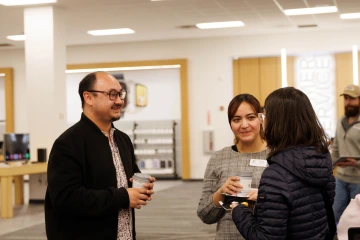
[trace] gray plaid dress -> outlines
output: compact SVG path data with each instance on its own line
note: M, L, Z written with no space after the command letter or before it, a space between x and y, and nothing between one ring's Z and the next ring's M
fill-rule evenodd
M201 198L198 207L197 213L200 219L205 223L210 224L217 223L216 234L216 240L242 240L244 239L238 231L232 220L230 213L226 213L224 209L216 207L212 202L212 196L226 181L230 176L236 176L238 172L253 172L252 188L258 188L261 176L265 168L261 167L254 167L249 165L251 159L266 159L269 150L264 150L260 152L250 153L240 153L236 151L236 146L232 147L226 147L219 151L216 151L211 157L207 165L204 177L204 183Z

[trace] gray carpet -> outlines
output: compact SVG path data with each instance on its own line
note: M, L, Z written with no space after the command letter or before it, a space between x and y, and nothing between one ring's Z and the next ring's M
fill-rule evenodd
M209 225L203 224L196 214L196 211L202 188L202 182L186 182L173 188L161 191L155 194L152 201L141 209L136 211L136 218L137 240L143 240L204 240L215 239L215 231L216 225ZM32 227L24 229L0 236L0 240L46 240L45 228L45 224L39 224Z
M193 240L208 239L215 239L215 225L209 225L203 224L196 214L196 211L202 188L202 182L186 182L171 189L164 190L154 194L153 200L139 210L136 210L136 227L138 240L175 240L189 239ZM28 228L24 229L0 236L0 240L41 240L46 239L45 228L45 224L41 224Z
M215 233L216 225L206 225L198 218L196 212L202 189L202 182L186 182L183 184L175 187L155 194L153 200L146 206L136 212L136 219L137 239L142 240L156 240L169 240L174 239L178 240L185 239L215 239Z

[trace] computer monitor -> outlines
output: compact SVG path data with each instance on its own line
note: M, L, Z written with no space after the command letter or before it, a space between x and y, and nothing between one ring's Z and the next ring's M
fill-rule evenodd
M4 133L3 154L4 154L5 162L9 163L13 162L24 161L26 162L30 160L30 149L29 138L29 134L10 133L6 133L5 135Z

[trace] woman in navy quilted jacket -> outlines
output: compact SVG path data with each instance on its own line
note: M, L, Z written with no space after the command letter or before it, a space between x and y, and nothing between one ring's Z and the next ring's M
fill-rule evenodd
M326 208L322 192L330 200L329 206L333 204L335 193L335 180L332 174L332 166L331 159L328 149L328 140L307 96L301 91L292 87L287 87L276 90L269 95L265 101L265 112L261 117L265 131L265 137L270 151L267 160L270 166L264 170L260 181L257 202L253 212L243 204L234 207L232 213L233 220L241 234L248 240L280 240L285 239L298 240L309 239L323 240L329 238L329 231Z

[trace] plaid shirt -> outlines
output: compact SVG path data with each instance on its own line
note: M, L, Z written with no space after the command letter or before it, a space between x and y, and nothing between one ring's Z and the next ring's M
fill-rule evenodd
M218 208L213 204L212 199L213 194L224 184L229 177L236 176L239 171L253 172L252 188L258 188L262 173L265 168L261 167L254 167L249 165L251 159L266 159L269 150L264 150L260 152L250 153L240 153L234 150L230 147L225 147L225 148L214 153L209 160L205 173L202 194L197 211L198 215L203 222L211 224L213 223L217 223L216 234L216 240L242 240L244 239L239 232L232 220L231 214L226 212L222 207Z

